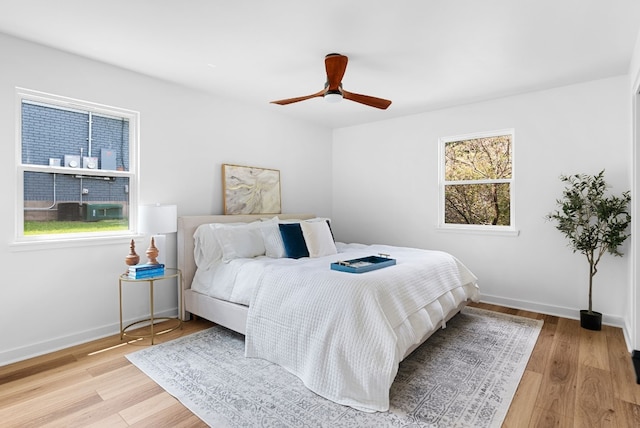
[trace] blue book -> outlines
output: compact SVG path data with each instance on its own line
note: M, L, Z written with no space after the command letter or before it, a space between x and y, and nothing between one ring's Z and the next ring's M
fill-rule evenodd
M134 273L130 272L128 275L129 278L136 279L150 278L154 277L163 276L165 273L164 268L158 268L160 269L152 270L147 270L139 272Z
M138 265L130 266L129 268L129 272L139 272L148 270L152 270L160 268L164 269L165 265L163 264L140 264Z
M165 276L161 273L156 273L158 274L143 275L139 276L141 275L133 276L135 275L129 275L128 278L131 279L135 280L148 279L159 278Z

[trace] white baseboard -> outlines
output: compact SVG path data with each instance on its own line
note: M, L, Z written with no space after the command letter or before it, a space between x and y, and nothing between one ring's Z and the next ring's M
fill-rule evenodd
M632 330L631 326L626 322L625 321L625 325L623 328L623 333L625 341L626 345L627 343L627 348L630 353L634 351L634 347L632 345L632 341L629 332L633 331Z
M503 306L517 309L530 311L555 316L571 319L579 320L579 309L552 305L542 304L535 302L505 298L491 295L481 294L481 302ZM621 328L629 351L631 350L628 331L628 327L623 317L613 316L603 314L603 324L615 327Z
M117 323L64 336L60 336L55 338L21 347L0 351L0 366L6 365L25 360L71 347L109 336L119 334L120 330L119 320ZM156 317L176 317L178 308L168 309L168 310L156 313ZM132 319L130 320L123 320L124 326L138 319Z
M579 309L552 305L542 304L535 302L505 298L491 295L481 294L481 302L504 306L516 309L525 310L571 319L579 320ZM603 314L603 324L626 329L624 319L620 317Z
M119 333L119 322L110 325L56 338L22 347L0 351L0 366L6 365L53 352ZM481 301L485 303L494 304L502 306L572 319L579 319L579 309L543 304L532 302L482 294ZM622 317L610 316L603 314L603 324L621 328L629 351L632 351L628 327ZM159 317L172 317L177 315L177 307L155 314ZM125 320L125 325L136 320Z

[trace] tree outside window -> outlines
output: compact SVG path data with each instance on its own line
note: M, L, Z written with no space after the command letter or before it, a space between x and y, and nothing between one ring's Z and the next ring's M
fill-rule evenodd
M491 133L441 139L441 149L443 166L442 171L441 189L443 194L441 214L444 225L455 225L497 227L513 227L512 201L513 195L513 130Z

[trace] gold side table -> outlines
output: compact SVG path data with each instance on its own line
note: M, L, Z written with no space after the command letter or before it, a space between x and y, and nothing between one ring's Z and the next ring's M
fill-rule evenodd
M134 279L129 277L127 273L121 274L119 278L120 323L120 339L129 338L137 339L144 338L150 338L153 346L155 337L158 334L155 329L157 325L157 321L172 321L175 323L168 329L162 327L162 333L173 331L182 327L182 320L180 316L182 305L182 274L180 270L175 268L165 268L165 275L147 278ZM149 318L131 323L123 327L123 310L122 287L124 282L139 283L147 282L149 286L150 316ZM172 278L177 278L178 282L178 295L179 299L178 306L178 313L177 317L156 317L154 313L154 291L155 283ZM148 323L150 329L148 334L135 334L129 333L126 331L132 327L144 323Z

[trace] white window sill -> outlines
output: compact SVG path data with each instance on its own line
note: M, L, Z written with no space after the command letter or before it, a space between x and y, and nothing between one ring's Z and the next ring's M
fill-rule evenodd
M51 236L47 237L28 237L15 241L9 245L9 249L14 252L26 251L47 250L63 248L73 248L93 246L112 245L110 244L118 245L127 244L132 240L144 236L139 234L118 234L116 235L84 236L74 237L55 237Z
M508 227L475 226L455 225L439 225L435 227L437 232L465 234L484 235L511 237L516 237L519 235L520 231L514 228Z

